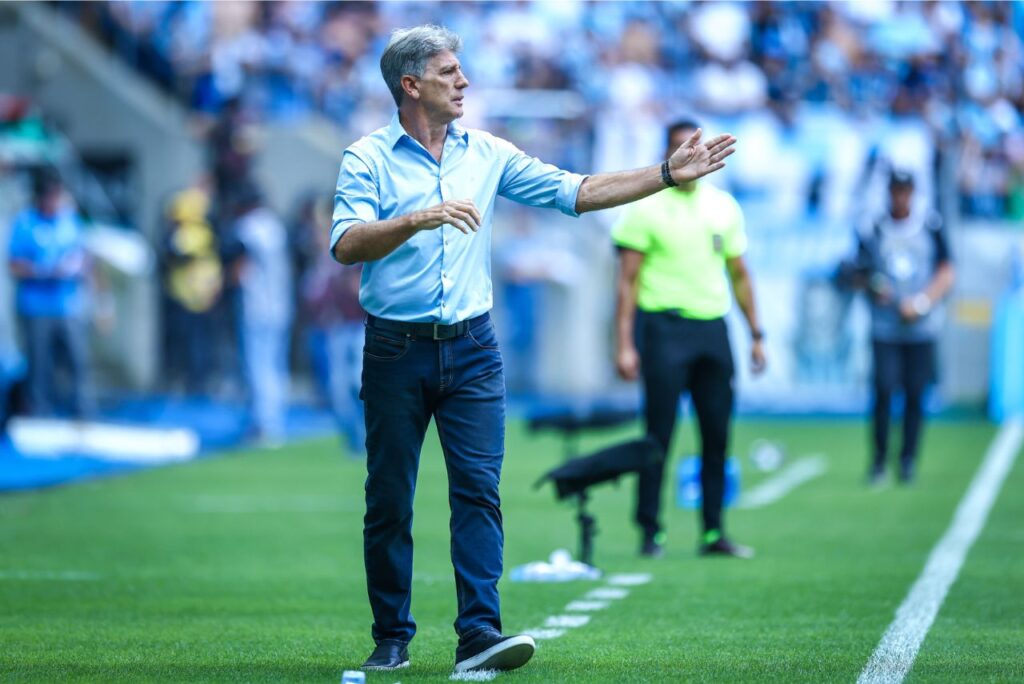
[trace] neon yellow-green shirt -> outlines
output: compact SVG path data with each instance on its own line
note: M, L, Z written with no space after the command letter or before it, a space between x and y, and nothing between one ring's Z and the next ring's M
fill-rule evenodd
M616 246L643 252L645 257L638 276L638 307L645 311L679 310L687 318L712 319L724 316L731 308L732 296L725 264L727 259L742 255L746 251L747 243L742 212L736 200L729 194L707 183L700 183L692 193L667 189L629 205L611 233Z

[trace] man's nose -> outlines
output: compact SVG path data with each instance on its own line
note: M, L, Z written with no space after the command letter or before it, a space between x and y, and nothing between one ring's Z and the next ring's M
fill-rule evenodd
M460 72L459 76L460 76L459 80L456 82L455 87L461 90L469 86L469 81L465 74Z

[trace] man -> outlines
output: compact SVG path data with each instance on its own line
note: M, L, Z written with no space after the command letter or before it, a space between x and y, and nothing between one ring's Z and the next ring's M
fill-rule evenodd
M901 388L904 395L903 438L899 461L899 480L905 484L912 482L923 420L925 391L936 378L935 343L942 325L941 312L937 306L950 290L954 281L954 271L940 216L934 211L914 204L914 176L897 169L891 173L889 184L889 206L887 212L860 228L857 238L857 255L853 270L854 285L867 288L871 306L874 369L873 452L868 478L871 485L884 484L892 395Z
M239 291L239 325L244 375L250 392L254 437L259 443L272 448L280 446L284 440L289 376L288 369L288 345L293 303L286 229L276 215L264 204L261 192L254 184L246 183L238 189L234 235L240 255L236 260L235 267Z
M747 244L741 210L732 196L712 186L690 180L669 191L652 196L629 207L612 232L620 257L616 310L617 370L622 379L634 380L643 375L646 430L662 447L663 459L639 473L635 519L643 533L640 555L654 557L662 555L664 534L659 520L663 479L682 392L689 390L701 434L703 534L700 554L751 557L753 551L730 541L724 534L722 516L726 456L733 399L734 366L725 319L731 305L730 284L752 334L751 361L754 374L762 372L766 361L751 279L743 259ZM667 128L668 155L699 128L693 121L681 121Z
M182 374L186 393L193 395L207 395L214 358L211 349L217 307L223 291L223 272L217 236L208 219L210 202L209 196L201 186L194 186L181 191L172 198L167 210L167 231L162 242L163 279L167 301L167 338L169 357L178 363L173 366Z
M86 279L89 263L77 214L67 202L63 185L55 173L41 170L33 180L33 205L18 214L13 223L9 252L10 272L17 284L16 307L23 333L28 368L27 387L30 412L36 415L54 415L64 408L57 384L57 361L64 359L70 380L70 413L80 418L89 413L87 303Z
M492 304L489 252L494 201L497 194L532 206L556 208L571 216L632 201L722 168L735 140L726 134L703 144L697 132L662 165L633 171L584 177L546 165L488 133L457 126L468 82L456 55L462 45L457 35L435 25L395 31L381 58L381 72L399 108L391 123L352 145L344 153L337 186L331 248L336 259L345 264L364 262L360 300L367 315L363 378L367 436L367 466L364 553L376 648L363 667L370 669L393 669L409 665L407 646L416 631L409 609L412 573L412 503L421 444L430 419L435 419L448 470L451 511L451 550L458 599L456 671L516 668L526 663L536 647L529 636L502 636L497 584L502 572L503 535L498 488L504 445L505 392L501 357L488 312Z

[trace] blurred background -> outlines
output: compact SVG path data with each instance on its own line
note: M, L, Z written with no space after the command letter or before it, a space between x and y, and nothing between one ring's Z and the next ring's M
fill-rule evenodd
M465 123L507 138L536 157L583 174L657 163L663 152L665 123L683 115L696 116L710 133L729 131L739 138L738 152L713 180L735 195L745 210L752 268L771 361L767 374L753 381L743 363L738 392L741 412L859 413L867 406L869 357L867 305L833 285L837 263L852 253L857 222L885 207L885 179L894 165L915 172L919 200L934 206L945 219L959 276L941 340L941 386L932 404L978 413L1003 401L1005 384L1024 385L1001 370L1021 353L1000 322L1001 304L1021 287L1024 205L1024 3L879 1L815 3L589 2L424 3L274 2L93 2L3 3L0 11L0 250L7 250L12 221L31 202L34 173L53 172L62 184L66 209L79 216L87 260L87 405L100 415L154 417L172 402L193 423L211 419L213 407L245 407L251 380L238 361L240 312L253 287L238 264L253 251L246 230L264 235L264 259L286 277L263 294L289 332L285 393L292 406L311 406L310 422L324 402L325 327L361 316L351 305L350 276L324 256L333 189L344 147L389 121L393 108L377 62L392 28L430 22L445 24L464 38L463 67L470 81ZM500 201L494 224L495 311L514 407L600 399L636 404L638 391L616 379L611 357L615 257L609 236L614 210L573 219ZM0 368L7 388L23 373L25 355L9 273L0 273ZM733 338L737 360L746 358L748 337L737 314Z

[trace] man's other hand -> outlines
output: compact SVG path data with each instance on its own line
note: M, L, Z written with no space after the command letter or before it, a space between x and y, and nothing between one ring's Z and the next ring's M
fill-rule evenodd
M764 372L767 366L767 358L764 349L763 341L759 340L754 340L751 345L751 370L754 375L759 375Z
M482 222L481 214L471 199L462 199L458 200L449 200L439 205L421 211L418 223L420 230L432 230L446 224L451 225L465 234L478 231Z
M638 352L634 346L620 348L616 356L616 366L619 376L624 380L631 381L636 380L639 376L640 361Z

